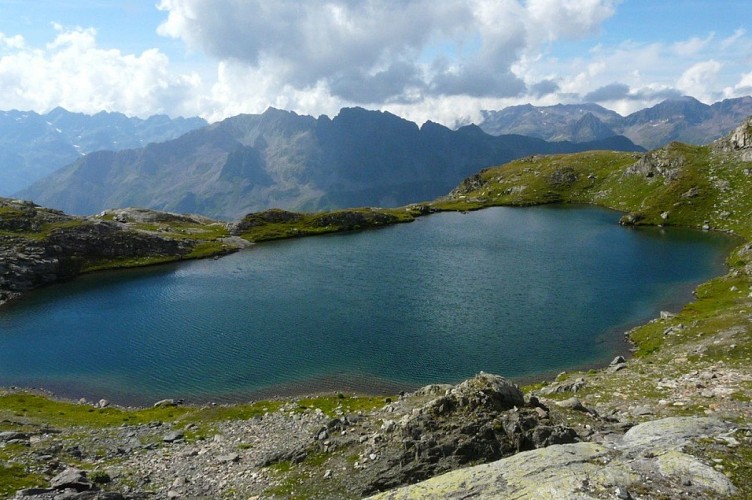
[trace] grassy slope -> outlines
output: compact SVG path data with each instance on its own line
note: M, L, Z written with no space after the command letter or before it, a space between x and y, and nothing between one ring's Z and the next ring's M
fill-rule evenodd
M648 177L638 174L625 174L628 168L636 162L639 156L629 153L599 151L568 155L530 157L481 172L478 187L434 203L435 208L453 210L474 209L498 205L524 206L545 203L586 203L638 214L639 224L691 226L700 228L707 222L714 229L734 232L748 240L752 235L752 222L749 218L752 211L752 178L743 171L752 164L735 160L731 155L712 152L710 148L673 143L655 154L676 165L676 177L670 181L659 175ZM698 191L693 197L691 191L694 187ZM660 215L669 212L665 221Z

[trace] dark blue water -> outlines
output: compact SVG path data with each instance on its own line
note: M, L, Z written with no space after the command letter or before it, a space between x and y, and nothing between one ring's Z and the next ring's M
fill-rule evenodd
M716 235L686 230L628 229L617 226L617 213L591 208L536 207L523 209L496 208L468 214L450 213L421 218L414 223L365 232L262 244L228 257L136 271L101 273L39 291L0 310L0 386L40 386L71 397L105 398L126 403L147 403L167 396L194 401L232 401L277 393L322 390L400 390L431 382L454 382L482 370L510 377L528 377L608 361L616 353L624 353L623 330L657 315L661 308L675 308L691 299L692 286L724 271L723 261L734 241Z

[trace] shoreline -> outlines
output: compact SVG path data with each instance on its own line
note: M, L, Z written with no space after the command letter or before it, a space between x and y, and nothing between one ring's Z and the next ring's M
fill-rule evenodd
M168 395L145 398L129 393L100 394L96 396L86 396L87 391L66 390L65 383L47 385L15 386L0 386L0 391L39 393L60 401L75 402L85 401L95 405L100 398L122 408L142 409L147 408L156 401L167 398L186 401L186 406L197 407L208 405L235 405L259 401L302 398L326 394L347 393L365 396L390 396L402 392L410 392L430 384L455 384L472 374L452 380L437 380L423 384L379 379L375 377L347 374L328 377L317 377L307 380L284 383L238 393L221 394L214 397L210 395L194 399L186 398L180 399L181 395ZM593 343L608 343L610 352L601 360L559 368L548 369L537 373L507 377L501 372L507 379L521 386L530 386L552 382L562 373L604 369L615 356L622 356L626 359L631 358L637 346L629 337L630 332L657 319L656 315L644 320L631 321L613 327L593 337ZM656 304L655 311L681 309L696 301L694 289L725 274L719 274L699 283L687 285L680 295L684 298L678 299L673 296ZM181 262L168 262L124 269L107 269L85 274L90 278L95 274L111 272L168 272L170 267L180 266ZM600 208L618 213L624 212L594 204L575 204L563 203L557 205L564 209L585 206ZM725 272L729 271L728 260L738 247L735 241L734 246L728 253L718 257L722 261ZM448 210L424 214L447 212L456 212L460 210ZM735 239L745 242L739 235L731 235ZM661 226L642 226L648 229L657 228ZM697 231L701 228L679 228ZM493 205L476 209L497 207ZM338 383L347 379L350 383ZM480 366L474 373L485 368ZM528 208L513 206L509 208Z

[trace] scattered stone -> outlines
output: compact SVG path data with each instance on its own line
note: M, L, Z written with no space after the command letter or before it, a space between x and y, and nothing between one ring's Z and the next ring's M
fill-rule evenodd
M68 468L53 478L50 483L50 488L57 490L73 489L79 492L97 489L94 485L87 477L85 472L79 469L73 468Z
M235 453L229 453L231 454L222 455L218 456L217 459L220 463L232 463L237 462L241 459L240 458L239 454Z
M624 363L626 362L624 357L620 355L618 356L617 356L610 362L610 366L612 366Z
M100 399L100 400L98 403L98 407L101 408L105 408L109 406L110 404L110 402L108 400L104 399Z
M393 420L385 420L382 425L381 427L381 431L385 433L387 433L391 432L395 429L397 425L395 421Z
M0 442L21 441L27 441L30 439L30 435L26 433L20 432L6 431L8 432L0 432Z
M541 389L539 393L546 395L557 394L567 392L577 392L585 386L586 382L584 378L577 378L576 380L572 381L561 382L550 385Z
M569 409L593 415L597 415L594 410L586 408L578 398L574 397L561 401L557 401L556 405L560 407Z
M653 409L650 407L646 405L636 406L631 412L633 416L642 416L653 415L654 413Z
M157 401L153 406L154 408L163 407L172 407L177 406L177 404L174 399L162 399L164 400Z
M167 434L163 436L162 441L166 443L172 443L184 439L184 434L183 432L179 430L174 430L176 431L172 431Z
M621 486L618 486L615 491L615 495L617 499L624 500L630 500L633 498L627 489Z

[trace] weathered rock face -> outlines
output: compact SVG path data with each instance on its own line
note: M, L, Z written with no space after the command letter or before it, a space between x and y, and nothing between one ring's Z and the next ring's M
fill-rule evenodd
M524 452L492 463L454 471L418 484L377 495L378 499L435 498L455 499L462 498L525 498L548 499L571 498L591 499L600 498L635 498L649 484L652 491L660 491L667 498L716 498L734 494L736 489L725 475L682 451L682 447L692 440L717 435L729 429L720 421L704 418L671 418L635 426L622 438L610 444L580 443L558 445Z
M740 154L743 161L752 161L752 117L750 117L727 136L717 140L713 143L713 147L716 151L729 152L735 152Z
M128 257L133 258L160 255L184 255L190 251L190 245L184 242L160 237L161 236L126 229L117 223L104 221L89 221L76 227L52 230L46 240L52 254L59 256L62 266L61 271L65 274L72 272L78 273L81 259L94 260L98 258L107 259Z
M44 209L32 203L15 200L0 199L0 304L18 296L23 292L79 274L84 266L99 260L161 256L181 256L190 252L194 242L190 240L177 240L165 238L158 235L132 230L118 223L69 216L57 211ZM44 232L48 224L61 224L64 226Z
M345 230L359 229L374 226L392 224L397 221L397 217L391 214L381 212L372 210L362 211L350 211L348 210L317 215L313 221L313 226L320 227L335 226Z
M652 179L661 179L667 183L676 179L683 165L683 160L682 156L677 154L671 144L663 148L652 151L646 154L625 171L625 175L638 175Z
M239 235L254 228L270 225L288 225L292 235L299 230L293 225L304 220L313 228L333 228L337 231L347 231L392 224L400 221L396 215L376 209L367 209L345 210L308 215L277 209L272 209L261 212L248 214L241 221L228 225L232 235Z
M444 390L442 394L398 420L385 422L383 435L373 443L373 453L379 463L371 467L372 477L366 484L363 493L367 494L423 480L470 463L487 462L522 451L557 443L572 443L578 438L576 432L569 428L553 424L546 419L547 411L538 412L532 405L525 406L523 395L517 386L499 376L482 373L462 383ZM443 390L443 386L431 386L422 390L419 394L434 394Z
M448 194L448 198L455 198L470 193L479 189L485 185L486 183L482 176L483 171L466 178L455 188Z

